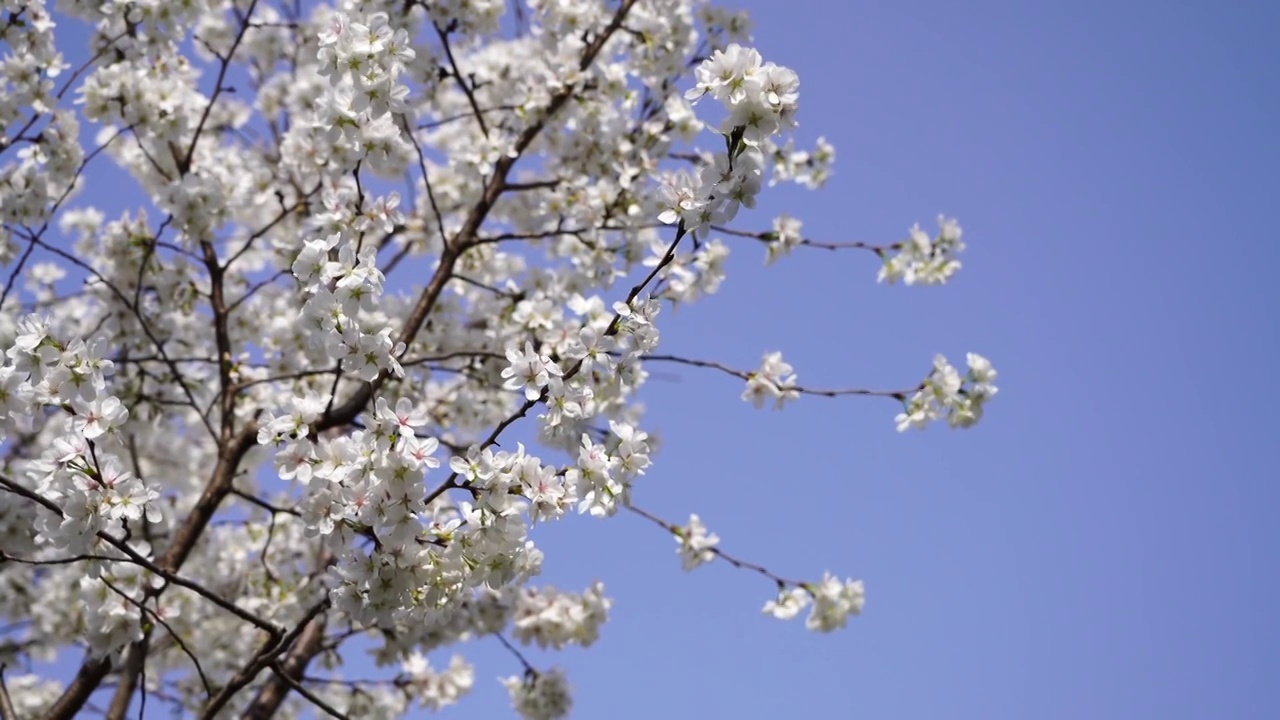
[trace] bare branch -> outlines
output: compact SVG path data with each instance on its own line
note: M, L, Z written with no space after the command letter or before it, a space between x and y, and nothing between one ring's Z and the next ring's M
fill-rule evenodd
M518 648L517 648L500 633L493 633L494 637L521 663L526 674L535 676L538 675L537 669L532 665Z
M449 41L449 34L453 31L452 27L443 29L437 24L432 24L440 40L452 70L452 75L456 80L459 86L463 91L473 111L473 114L482 133L487 140L489 132L484 119L484 114L481 110L475 97L474 92L460 72Z
M786 579L774 573L763 566L736 558L717 547L713 546L706 549L736 568L749 570L767 577L781 588L790 587L800 587L811 593L805 582ZM633 505L625 505L627 510L659 526L678 537L682 537L683 533L680 527L659 518Z
M0 663L0 720L20 720L10 697L4 678L4 672L7 666Z

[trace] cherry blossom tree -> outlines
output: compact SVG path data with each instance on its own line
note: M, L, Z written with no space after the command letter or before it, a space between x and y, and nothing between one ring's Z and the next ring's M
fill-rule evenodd
M883 244L808 239L796 217L753 218L757 196L779 182L821 188L836 156L825 139L806 151L792 137L800 100L797 74L751 50L748 17L694 0L340 0L335 6L284 0L67 0L0 1L0 258L10 268L0 301L0 614L0 708L6 717L69 718L94 711L119 719L152 703L191 717L392 717L458 702L477 682L464 645L494 639L511 651L514 674L501 683L523 718L561 718L571 711L570 680L561 669L530 664L522 649L592 645L613 606L602 584L569 591L539 584L538 526L635 514L672 538L685 571L721 561L763 577L762 612L825 633L862 611L864 585L833 574L798 580L734 556L695 514L677 523L643 510L644 476L662 467L639 404L650 367L674 362L740 378L743 401L779 409L808 395L882 396L899 404L898 431L942 421L961 429L975 423L996 391L991 363L972 353L961 370L938 355L924 380L886 391L805 387L779 351L749 369L660 351L661 311L717 292L730 248L758 250L767 264L804 250L841 250L871 259L882 283L943 284L958 270L963 234L955 219ZM94 162L114 163L147 200L137 207L96 208L84 172ZM342 653L355 639L374 646L381 679L344 676ZM67 684L24 670L75 646L84 658ZM58 34L77 22L93 28L84 63L65 61ZM519 423L537 442L502 442ZM449 663L431 666L427 653L456 649Z

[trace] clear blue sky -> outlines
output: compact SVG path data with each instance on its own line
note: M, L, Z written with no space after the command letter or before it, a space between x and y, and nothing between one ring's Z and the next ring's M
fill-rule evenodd
M721 565L682 574L670 537L635 517L571 519L535 535L548 554L546 581L576 589L600 577L617 603L601 640L593 649L530 657L565 665L577 690L575 718L729 717L1002 718L1258 718L1279 716L1280 638L1269 601L1276 590L1278 475L1271 461L1280 345L1277 293L1266 286L1280 257L1274 233L1280 159L1280 55L1273 38L1280 10L1263 2L1231 2L1229 13L1200 2L753 2L757 43L765 58L796 69L802 80L801 141L824 135L838 146L837 174L822 193L777 188L736 224L763 230L783 210L804 220L806 234L820 240L892 241L941 212L961 219L969 246L961 273L945 288L877 287L872 258L801 251L766 271L760 245L737 242L721 294L663 320L664 350L753 368L764 350L782 349L805 385L901 388L919 380L937 351L959 362L970 349L989 356L999 371L1001 392L976 430L895 434L893 401L804 399L783 413L758 412L738 400L741 384L723 376L663 367L648 389L648 424L666 440L653 470L636 486L636 503L676 522L697 511L730 551L789 576L818 577L825 568L867 581L867 611L842 633L822 637L759 614L772 588L761 577ZM445 717L504 717L508 700L493 678L519 669L493 642L466 650L478 666L476 693Z

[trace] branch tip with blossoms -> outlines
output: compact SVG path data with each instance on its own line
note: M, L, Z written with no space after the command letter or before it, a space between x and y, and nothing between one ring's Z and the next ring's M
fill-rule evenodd
M761 565L739 559L718 547L719 537L707 531L697 514L691 516L688 524L682 527L663 520L633 505L627 505L628 510L670 532L676 539L683 570L690 571L718 557L736 568L753 571L772 581L777 586L778 596L765 604L763 612L783 620L795 618L805 607L813 606L805 625L808 629L820 632L828 632L845 627L849 616L860 615L865 603L864 582L849 579L842 582L827 572L818 583L790 580L774 573Z

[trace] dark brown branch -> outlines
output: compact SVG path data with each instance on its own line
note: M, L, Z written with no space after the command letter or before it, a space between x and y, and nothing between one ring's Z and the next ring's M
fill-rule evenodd
M105 716L105 720L125 720L131 701L144 667L149 649L149 634L144 634L141 640L130 644L125 654L124 665L119 674L115 691ZM141 607L141 604L113 585L110 581L102 578L110 589L136 606Z
M291 673L291 668L274 661L270 666L275 676L291 689L297 692L311 703L325 712L332 717L339 718L339 720L349 720L349 716L337 710L299 683ZM246 718L254 717L246 713ZM306 668L304 663L299 670Z
M211 720L239 691L252 682L261 671L276 657L287 650L297 642L301 648L300 638L317 643L323 639L324 620L321 616L329 606L328 598L312 607L294 630L282 638L270 640L261 647L246 666L231 679L206 706L201 716L205 720ZM278 703L265 715L251 715L246 712L246 717L270 717ZM318 636L319 640L311 641L312 635Z
M9 695L6 684L4 680L4 671L7 666L0 663L0 720L19 720L16 710Z

